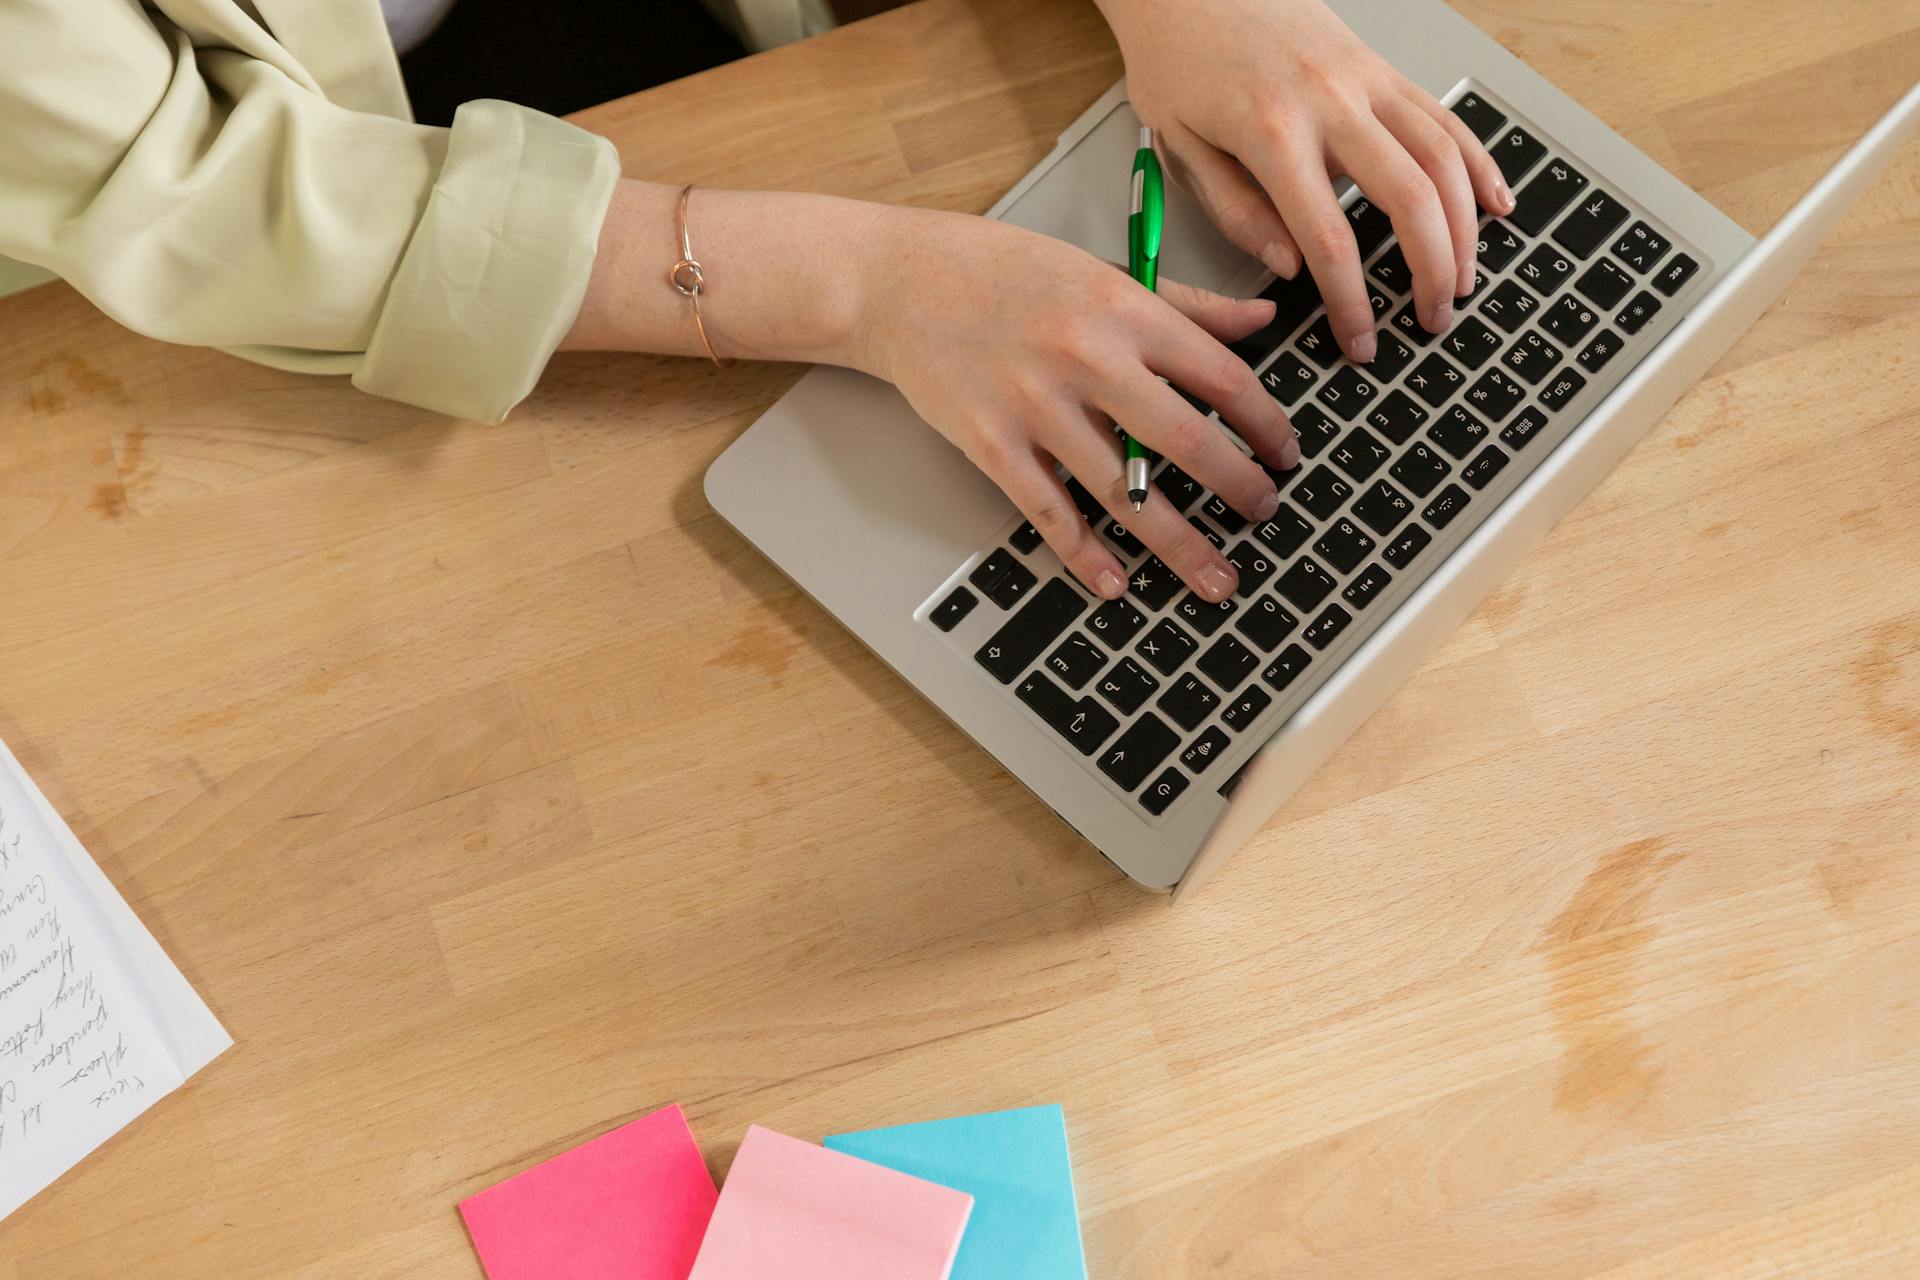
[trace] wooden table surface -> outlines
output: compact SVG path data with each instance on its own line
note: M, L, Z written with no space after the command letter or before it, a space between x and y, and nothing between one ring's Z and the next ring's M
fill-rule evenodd
M0 730L234 1035L238 1047L0 1228L0 1279L478 1276L457 1200L659 1104L682 1101L719 1177L752 1121L804 1135L1046 1101L1065 1103L1095 1277L1920 1275L1920 199L1920 146L1909 146L1788 295L1209 888L1184 906L1135 890L724 526L701 499L702 470L800 371L624 357L566 357L506 426L476 426L123 332L57 284L0 303ZM585 113L637 174L985 209L1119 71L1091 7L1066 0L930 0L863 25ZM1920 70L1920 0L1464 0L1465 13L1755 232L1764 231Z

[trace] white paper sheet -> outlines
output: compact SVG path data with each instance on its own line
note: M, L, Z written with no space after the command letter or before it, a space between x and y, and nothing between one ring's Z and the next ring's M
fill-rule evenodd
M231 1045L231 1039L5 747L0 742L0 1220L7 1216Z

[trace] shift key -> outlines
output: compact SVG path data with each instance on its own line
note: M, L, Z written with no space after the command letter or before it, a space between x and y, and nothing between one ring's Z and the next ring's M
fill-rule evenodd
M1061 578L1052 578L976 652L976 660L1003 684L1009 684L1025 671L1087 608L1087 600Z

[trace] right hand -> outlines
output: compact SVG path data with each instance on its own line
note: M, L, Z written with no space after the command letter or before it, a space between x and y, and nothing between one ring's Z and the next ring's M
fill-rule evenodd
M1083 518L1054 470L1057 462L1097 497L1106 511L1208 601L1224 601L1238 586L1234 566L1155 488L1137 514L1127 496L1121 447L1111 425L1116 422L1254 522L1270 519L1280 502L1272 474L1298 466L1299 442L1282 409L1225 343L1249 335L1273 317L1271 302L1238 301L1164 280L1157 297L1111 265L1069 244L984 218L909 209L886 209L875 220L863 253L861 321L852 365L895 383L916 410L1002 488L1078 579L1098 596L1114 600L1126 591L1126 570L1103 538ZM1212 405L1254 451L1258 462L1242 453L1219 426L1196 411L1160 378Z

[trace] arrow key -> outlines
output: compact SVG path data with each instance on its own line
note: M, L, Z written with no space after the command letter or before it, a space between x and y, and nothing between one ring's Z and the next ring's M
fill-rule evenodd
M1016 688L1017 697L1084 756L1090 756L1118 727L1118 720L1091 699L1074 699L1043 673L1036 671L1029 674Z
M1100 756L1099 769L1126 791L1131 792L1138 788L1152 770L1163 762L1180 743L1174 730L1149 711L1136 721Z

